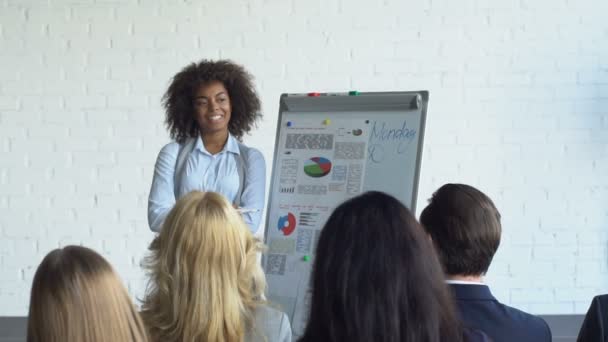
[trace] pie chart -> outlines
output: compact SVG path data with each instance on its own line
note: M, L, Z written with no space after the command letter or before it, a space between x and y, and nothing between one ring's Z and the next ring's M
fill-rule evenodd
M280 216L278 222L277 226L278 230L282 232L284 236L287 236L291 234L295 230L296 226L296 221L295 217L292 213L288 212L286 216Z
M327 175L331 170L332 165L329 159L321 157L314 157L305 161L304 166L304 171L308 176L316 178L322 177Z

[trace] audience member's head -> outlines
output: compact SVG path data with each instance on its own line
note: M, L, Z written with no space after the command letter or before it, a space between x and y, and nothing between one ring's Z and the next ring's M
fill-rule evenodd
M486 273L500 244L501 232L500 214L489 197L473 187L462 184L446 184L437 190L433 195L428 206L421 212L420 221L432 239L435 245L447 276L480 276Z
M312 275L312 293L309 320L302 341L430 341L461 341L461 329L458 323L444 282L442 270L429 239L409 210L393 197L379 192L368 192L345 202L335 209L323 228L318 243Z
M265 279L256 255L261 249L261 244L254 238L238 213L224 197L219 194L210 192L192 192L179 200L169 214L159 235L150 245L151 255L147 258L146 265L151 277L147 294L142 307L142 315L153 339L159 341L241 341L252 318L252 312L260 302L265 286Z
M48 341L52 342L89 341L97 342L102 341L112 342L119 341L147 341L145 328L126 290L108 262L93 250L78 246L68 246L62 249L53 250L42 261L35 274L31 291L27 333L27 342Z

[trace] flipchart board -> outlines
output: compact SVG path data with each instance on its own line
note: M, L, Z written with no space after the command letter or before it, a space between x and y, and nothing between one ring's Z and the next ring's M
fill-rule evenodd
M268 283L268 300L286 312L290 319L294 336L301 336L308 318L309 284L316 245L321 229L334 208L345 200L369 190L383 191L396 197L411 210L415 210L426 114L429 95L427 91L397 92L283 94L280 99L279 115L266 221L265 243L268 247L262 260Z

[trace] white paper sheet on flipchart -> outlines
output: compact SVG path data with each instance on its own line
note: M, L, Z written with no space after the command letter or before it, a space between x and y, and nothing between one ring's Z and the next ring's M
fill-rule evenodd
M267 240L268 248L266 270L271 273L272 293L276 296L292 299L288 302L294 302L294 308L285 308L293 319L306 319L301 312L305 311L303 299L308 289L308 280L302 281L301 274L309 275L311 262L302 260L304 256L312 256L318 234L333 207L338 203L361 192L365 171L365 162L368 138L363 119L356 122L349 120L334 120L329 126L319 127L317 119L314 123L296 122L301 129L292 129L289 133L299 137L303 145L318 145L314 137L322 134L332 136L331 146L317 149L312 146L293 146L294 139L291 139L291 146L287 146L287 134L281 137L279 142L290 154L280 155L278 181L280 189L271 206L277 212L271 212L269 216L277 218L292 213L298 221L302 220L302 215L306 214L306 223L300 221L293 235L286 237L282 235L278 228L274 231L269 231ZM302 170L306 161L315 157L323 157L333 162L332 168L338 167L342 169L340 177L327 176L315 178L306 175ZM311 189L316 194L312 195L301 194ZM288 244L295 239L297 244ZM325 189L320 192L313 189ZM274 228L271 220L270 229ZM352 135L355 130L358 135ZM291 202L287 205L281 202Z
M290 154L280 156L280 170L279 181L282 187L289 187L290 181L294 181L295 193L278 193L279 198L287 197L293 200L295 195L297 202L305 203L311 199L307 196L319 196L324 202L332 204L338 203L361 192L365 174L368 134L368 130L363 130L359 136L345 133L363 128L365 123L348 121L342 122L337 120L336 124L332 122L333 129L323 128L323 133L333 136L333 145L331 149L289 149ZM318 177L311 177L302 171L306 163L316 157L326 158L331 164L332 172L326 176ZM303 137L317 134L314 127L305 131L304 129L291 131L290 134L295 134ZM293 180L291 166L298 167L297 177ZM337 169L341 170L342 178L337 178L336 173Z

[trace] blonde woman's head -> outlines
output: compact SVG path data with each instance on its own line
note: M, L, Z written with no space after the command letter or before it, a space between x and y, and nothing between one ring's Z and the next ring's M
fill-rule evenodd
M142 315L154 339L162 341L240 341L244 335L245 329L251 322L253 309L261 302L261 296L265 289L265 279L257 258L262 245L252 235L239 214L222 195L211 192L192 192L179 200L169 214L158 237L150 245L151 253L146 262L150 277L147 295L144 300Z
M79 246L68 246L62 249L54 249L43 260L35 274L31 291L27 335L27 342L47 341L51 342L92 341L96 342L107 341L147 341L145 328L126 290L108 262L93 250Z

